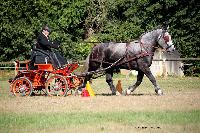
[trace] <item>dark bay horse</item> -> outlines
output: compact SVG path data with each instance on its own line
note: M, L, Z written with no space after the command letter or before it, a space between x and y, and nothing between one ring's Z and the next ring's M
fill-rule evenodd
M88 57L88 61L86 61L88 66L88 72L95 71L103 68L107 68L114 63L116 64L114 65L108 69L105 70L106 77L106 81L110 87L111 91L112 91L112 95L116 95L116 90L113 84L112 75L113 77L113 71L115 70L119 70L120 68L132 70L137 70L138 72L137 79L136 83L131 86L126 90L125 89L125 94L129 94L135 90L141 83L145 74L149 79L152 83L154 85L155 91L158 95L162 95L163 93L159 86L157 85L155 77L153 76L151 70L150 72L150 67L152 63L153 56L156 49L160 47L162 49L169 52L174 51L174 46L172 42L171 37L167 30L165 29L156 29L145 33L140 36L139 40L127 43L116 43L112 42L106 43L101 43L93 47L92 51ZM85 81L85 82L89 80L92 76L92 74L86 76Z

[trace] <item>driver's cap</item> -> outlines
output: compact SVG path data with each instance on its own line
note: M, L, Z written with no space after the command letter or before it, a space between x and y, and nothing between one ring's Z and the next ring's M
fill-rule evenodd
M46 25L41 29L44 30L48 30L46 31L51 32L51 29Z

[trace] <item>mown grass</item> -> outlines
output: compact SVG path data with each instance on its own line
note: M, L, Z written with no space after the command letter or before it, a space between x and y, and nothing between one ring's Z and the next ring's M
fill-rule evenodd
M15 73L14 70L0 70L0 81L4 81L9 79L10 78L14 77L15 74L13 73Z
M46 113L23 114L7 113L0 113L0 132L6 132L13 131L17 128L17 131L22 131L26 128L26 131L32 131L36 132L38 129L41 130L48 129L54 127L55 129L61 127L66 127L80 126L82 125L87 127L87 126L91 125L95 128L96 128L95 124L96 125L108 123L117 123L117 124L133 126L140 125L166 125L164 124L173 125L184 125L189 123L192 124L196 125L198 127L200 124L200 110L193 110L195 111L183 112L166 111L160 112L114 112L106 113L108 112L88 113L90 112L84 113L50 113L52 114Z
M165 92L182 91L182 90L187 91L196 90L200 90L200 78L198 77L172 77L168 76L170 77L156 77L157 83L161 89ZM117 84L118 80L121 80L122 86L123 89L127 89L130 85L133 85L136 81L137 78L134 76L127 77L123 75L119 74L115 74L113 79L115 85ZM138 92L148 92L152 93L154 92L154 88L152 84L146 76L145 76L142 83L141 84L136 90L136 94ZM107 88L109 91L109 88L106 82L105 81L105 77L103 77L93 80L93 84L94 88L98 91L102 90L102 88Z
M40 132L60 132L60 128L64 132L73 132L74 128L77 128L77 132L87 132L89 131L84 131L84 128L93 129L95 130L93 132L116 132L117 131L111 127L122 129L121 133L130 132L129 128L139 129L147 126L155 128L160 127L161 129L168 125L169 127L180 126L180 128L171 129L169 132L200 132L200 110L196 109L192 111L166 111L168 110L154 112L144 111L135 112L131 111L115 112L117 111L103 112L83 112L85 111L70 113L59 113L53 112L53 110L48 113L32 112L33 113L25 112L27 113L5 112L0 110L0 132ZM200 92L200 78L190 77L168 77L164 78L158 77L160 78L156 78L158 83L163 90L170 93L179 92L194 91L198 93ZM97 94L110 93L109 87L105 81L105 77L103 77L93 80L92 87ZM1 78L0 83L0 100L5 101L6 99L9 100L9 87L8 78ZM117 80L121 80L122 82L123 89L127 88L130 85L136 81L136 77L132 76L128 78L122 75L114 75L114 82L116 86ZM152 85L150 81L145 77L142 83L136 91L135 93L143 93L148 92L154 94L154 90ZM167 130L159 130L158 132L168 132ZM175 98L174 101L169 102L175 102L176 100ZM189 128L187 127L189 124ZM92 132L91 130L88 132Z

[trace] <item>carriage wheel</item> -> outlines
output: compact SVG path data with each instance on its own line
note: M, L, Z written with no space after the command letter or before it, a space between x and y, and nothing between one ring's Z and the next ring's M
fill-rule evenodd
M77 77L73 77L73 83L74 87L78 87L82 82L83 84L83 80L81 78Z
M28 78L24 77L19 77L21 78L17 78L12 84L11 92L16 96L31 96L32 90L33 92L33 87L31 82Z
M71 85L69 91L67 92L67 96L74 95L79 95L78 87L83 83L83 79L79 77L74 76L73 78L72 76L72 80L71 80L67 83Z
M64 77L60 75L56 75L51 77L47 80L45 89L46 89L48 95L51 96L66 96L67 93L69 89L68 88L67 82L65 78L66 77Z

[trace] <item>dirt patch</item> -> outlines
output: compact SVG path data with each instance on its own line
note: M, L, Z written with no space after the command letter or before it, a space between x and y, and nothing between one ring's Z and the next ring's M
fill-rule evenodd
M0 103L0 108L1 112L29 113L36 112L34 113L49 112L99 112L104 111L108 112L112 111L164 111L168 110L173 111L184 111L195 110L200 109L200 91L188 91L186 92L181 92L167 93L163 96L159 96L152 94L144 94L140 93L127 96L105 96L101 94L94 97L68 96L70 97L47 97L43 96L25 97L11 97L4 99L0 99L1 105Z
M97 94L97 96L93 97L70 96L68 97L50 97L44 96L22 97L15 97L9 96L9 84L6 82L1 82L4 84L0 84L0 88L4 88L0 92L0 112L30 113L51 112L99 112L103 111L107 112L120 111L173 111L179 111L200 110L200 93L199 84L200 86L199 78L183 78L179 79L175 78L164 79L160 79L157 81L161 84L161 88L163 88L164 94L163 96L159 96L155 95L154 89L148 79L145 78L141 85L132 95L128 96L110 96L109 93L111 93L104 79L99 79L93 82L92 87ZM132 79L126 80L122 78L123 89L126 88L133 82ZM115 80L116 85L117 80Z

